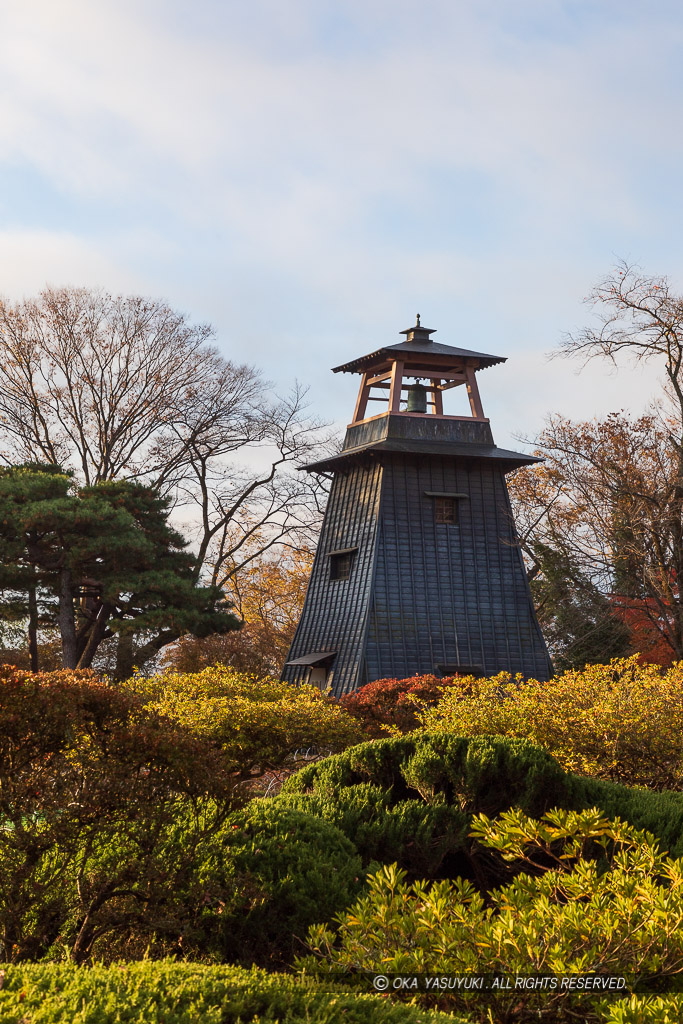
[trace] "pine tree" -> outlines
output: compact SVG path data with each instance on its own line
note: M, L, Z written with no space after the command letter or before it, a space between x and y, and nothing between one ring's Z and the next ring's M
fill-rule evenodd
M118 633L120 639L116 673L120 678L130 674L134 663L142 664L168 643L187 633L202 636L238 628L239 620L231 614L219 588L198 586L194 561L182 536L168 525L169 502L150 487L127 481L107 481L78 489L71 475L58 467L23 465L0 470L0 586L3 598L0 615L16 617L24 608L31 623L30 606L41 592L61 635L63 667L89 667L102 641Z

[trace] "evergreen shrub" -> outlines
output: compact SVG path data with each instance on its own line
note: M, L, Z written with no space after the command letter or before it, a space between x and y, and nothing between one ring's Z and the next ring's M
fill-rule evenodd
M302 769L287 780L280 795L271 801L277 806L292 806L334 823L354 844L365 864L397 862L412 878L453 876L458 873L476 873L480 869L471 863L471 843L466 839L472 813L497 814L514 805L534 815L571 802L571 782L551 756L526 741L483 737L471 738L438 734L415 733L410 736L367 742Z
M296 808L332 823L353 842L365 868L375 863L399 862L411 877L437 877L448 855L461 849L468 829L469 816L456 807L443 804L428 806L420 799L404 799L392 805L392 791L367 783L341 788L337 794L323 792L299 793L284 793L272 800L276 806Z
M478 873L487 869L475 863L480 853L466 838L472 814L484 813L493 817L514 806L537 818L554 807L577 810L598 806L607 817L622 817L635 827L652 832L671 856L683 856L683 793L650 791L565 772L550 753L524 739L484 736L457 736L444 732L424 732L362 744L304 768L292 775L274 800L332 821L356 846L365 864L397 862L412 878L456 877L457 872L496 884L501 879Z
M285 793L323 793L331 796L344 787L368 784L390 791L392 805L401 800L420 798L427 804L455 803L464 810L495 814L515 804L533 815L567 801L569 790L567 776L552 756L528 741L487 736L470 737L440 733L415 733L409 736L364 743L318 763L307 766L288 779L282 788Z
M484 895L467 880L408 883L404 873L395 866L385 866L371 878L367 892L332 925L313 927L308 940L314 955L299 960L300 969L325 966L330 970L364 970L404 974L423 973L450 974L475 973L565 976L579 974L638 977L679 972L683 956L683 862L662 855L654 838L618 821L610 822L595 809L581 812L556 810L535 821L519 810L507 811L494 821L481 814L473 821L473 832L483 847L514 866L514 880ZM658 1017L636 1016L640 1001L620 1000L617 1007L600 992L572 992L559 986L554 990L503 988L485 995L451 988L418 995L421 1003L470 1014L477 1022L589 1022L654 1020Z
M282 974L269 974L262 970L164 961L79 967L69 964L26 964L7 967L0 974L0 1020L5 1024L285 1024L458 1024L459 1019L433 1011L393 1004L379 996L351 992Z
M310 925L327 920L350 904L365 881L361 861L352 843L334 824L295 809L281 806L272 801L255 800L242 811L231 816L222 832L205 845L196 870L196 884L203 892L203 910L196 924L194 939L200 952L208 952L225 962L269 966L290 963Z

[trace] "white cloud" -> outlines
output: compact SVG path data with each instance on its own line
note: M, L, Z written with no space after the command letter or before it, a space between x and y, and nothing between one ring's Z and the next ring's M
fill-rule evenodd
M112 291L136 291L138 283L136 276L104 252L102 247L67 233L33 230L0 231L0 295L14 300L35 295L46 286L70 286L105 287Z
M575 380L566 364L546 364L539 356L586 316L579 301L626 238L636 258L645 239L661 254L653 271L683 272L677 240L683 227L677 192L664 219L662 187L648 187L650 165L681 171L679 52L683 21L676 5L656 4L646 11L634 3L568 4L555 0L438 0L426 5L407 0L251 0L250 4L140 0L19 0L3 5L0 29L0 164L37 170L47 184L40 203L87 202L94 215L60 231L23 225L9 216L0 240L0 291L13 296L35 292L47 281L155 291L223 328L223 337L241 339L272 376L292 376L292 352L301 361L298 376L319 382L333 406L341 381L327 372L357 346L391 340L419 308L443 340L510 354L510 363L485 379L502 430L533 429L547 408L602 409L638 401L638 380L622 373L612 387L595 368ZM530 397L522 399L513 382L524 378Z

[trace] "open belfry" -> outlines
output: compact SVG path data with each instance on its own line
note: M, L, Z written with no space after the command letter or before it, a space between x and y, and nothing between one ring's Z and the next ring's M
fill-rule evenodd
M537 460L532 457L496 447L480 398L476 373L503 362L505 358L433 342L434 331L421 326L419 315L415 326L403 331L405 339L334 368L334 372L357 373L362 377L355 409L341 453L305 467L309 472L332 475L330 495L304 607L282 676L291 682L313 682L339 696L375 679L423 674L493 674L504 670L545 681L553 671L535 612L514 525L505 474ZM469 415L444 414L444 395L457 387L465 389Z

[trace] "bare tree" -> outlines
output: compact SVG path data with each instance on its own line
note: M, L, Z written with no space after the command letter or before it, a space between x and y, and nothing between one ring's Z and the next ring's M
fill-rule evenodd
M680 430L677 440L683 456L683 297L674 293L666 277L646 276L634 265L621 260L611 273L597 285L586 299L598 312L599 324L566 336L558 354L581 357L586 361L596 357L607 358L616 364L616 357L621 354L631 355L637 362L656 360L663 368L667 382L667 395L674 401Z
M679 585L683 575L683 297L676 295L666 278L647 276L626 262L620 262L586 299L595 308L599 322L565 338L558 354L578 357L586 361L600 356L616 364L619 356L630 356L638 363L655 360L665 373L665 388L653 414L634 420L617 413L590 423L574 423L554 416L536 441L538 453L546 458L545 465L520 473L512 485L513 497L523 524L522 542L534 576L540 567L534 553L546 549L561 553L603 592L617 595L621 608L647 619L653 632L658 633L678 658L683 656L683 604Z
M176 512L192 524L197 554L197 576L214 583L224 583L228 565L239 567L278 544L309 544L320 520L319 484L294 468L328 444L319 424L306 415L305 391L298 387L280 399L255 368L226 361L210 343L214 331L207 325L195 325L161 301L83 289L45 289L38 298L15 304L0 303L0 459L8 464L38 460L73 469L84 484L114 479L140 480L173 497Z

